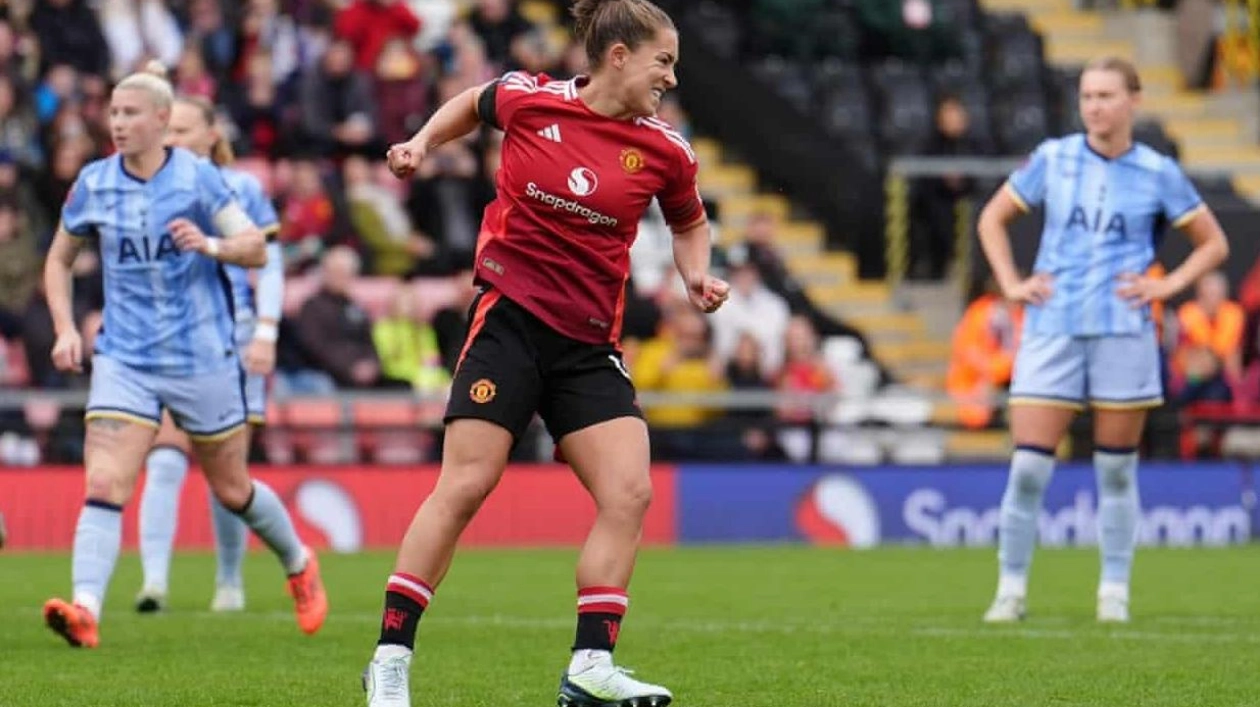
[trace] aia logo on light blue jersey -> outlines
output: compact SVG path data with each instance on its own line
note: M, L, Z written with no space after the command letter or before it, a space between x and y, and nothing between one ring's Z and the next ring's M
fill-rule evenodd
M130 263L144 263L161 260L170 257L177 257L181 254L169 233L163 233L154 246L148 237L133 238L124 236L119 238L117 265L123 265Z
M1103 209L1094 209L1091 217L1082 206L1073 206L1067 224L1068 229L1078 228L1093 233L1115 233L1121 237L1127 237L1127 231L1124 216L1118 213L1105 215Z

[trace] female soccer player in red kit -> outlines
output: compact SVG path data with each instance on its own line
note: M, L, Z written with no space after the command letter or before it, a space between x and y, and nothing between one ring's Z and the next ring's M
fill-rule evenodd
M633 679L612 662L644 517L651 497L648 433L618 347L632 243L641 217L655 196L675 233L675 261L695 307L712 313L727 299L728 284L709 275L710 230L696 184L697 159L684 138L655 116L663 94L677 85L678 36L670 17L647 0L578 0L573 8L577 34L587 53L591 74L563 82L516 72L462 93L440 108L415 137L388 150L389 167L400 177L409 177L431 150L484 124L506 131L501 165L496 177L497 199L486 208L476 254L476 277L481 286L448 402L442 471L435 488L421 506L402 542L394 572L388 580L380 640L364 678L370 707L409 707L409 668L417 623L450 565L458 537L502 476L512 446L538 412L562 453L595 501L598 515L577 563L577 630L571 661L560 686L559 704L580 707L660 707L673 699L668 689Z

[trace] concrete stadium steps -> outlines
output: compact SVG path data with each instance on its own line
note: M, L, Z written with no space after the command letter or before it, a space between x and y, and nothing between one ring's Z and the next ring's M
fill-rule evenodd
M1075 7L1074 0L982 0L982 5L986 10L996 12L1021 12L1030 15L1040 12L1051 13L1065 13L1072 12Z
M690 141L691 146L696 155L701 167L701 173L706 167L718 165L722 162L724 157L720 142L716 140L708 138L695 138Z
M923 339L919 340L888 344L872 343L876 358L895 369L900 364L909 363L947 361L950 355L951 345L949 341Z
M710 164L701 168L698 180L702 192L717 197L737 193L748 193L756 190L756 174L750 167L739 165L720 165Z
M1242 122L1235 117L1197 119L1171 118L1163 122L1166 132L1184 148L1227 146L1236 146L1244 139Z
M934 424L943 425L954 425L958 424L960 418L958 405L952 401L939 401L933 405L931 419Z
M949 433L946 438L946 456L952 459L964 459L982 461L1007 460L1011 454L1012 448L1007 431L998 430L981 430L979 431L957 431Z
M941 390L949 342L930 336L931 329L919 313L904 310L894 298L891 289L882 281L859 281L857 258L851 253L826 250L826 230L817 222L793 218L792 204L782 195L756 192L756 174L751 168L727 157L719 143L712 139L698 138L690 141L701 164L699 179L702 194L718 202L720 228L718 236L723 245L738 243L743 239L743 230L752 214L771 213L778 222L776 245L782 253L793 276L799 279L818 306L857 327L870 339L881 361L901 380L913 381L917 379L933 384L927 390Z
M807 286L815 284L827 285L836 282L851 283L857 281L858 265L856 257L849 253L841 252L822 252L810 255L791 256L787 258L789 269L797 279Z
M1098 15L1071 10L1056 10L1047 12L1040 12L1029 18L1030 25L1040 34L1070 37L1078 35L1101 35L1105 30L1105 21Z
M1144 99L1150 99L1150 97L1182 93L1186 91L1184 79L1181 73L1175 65L1169 64L1161 64L1157 65L1143 65L1141 74Z
M1135 56L1135 49L1132 43L1124 40L1109 40L1102 37L1093 38L1085 37L1057 38L1053 36L1044 37L1045 54L1047 61L1052 64L1067 66L1083 65L1097 56L1116 56L1132 60Z
M1250 175L1237 175L1233 177L1232 181L1234 188L1252 200L1253 202L1260 203L1260 174L1252 174Z
M1180 119L1199 120L1211 118L1208 108L1208 101L1201 95L1188 92L1177 92L1166 95L1145 96L1140 107L1140 114L1164 120Z
M869 314L845 317L846 322L861 331L874 341L894 341L919 340L926 337L927 329L922 319L917 313L907 312L891 312L893 313Z
M756 194L751 196L739 195L734 195L723 200L721 219L724 224L741 226L752 216L759 213L766 213L770 214L780 221L788 221L791 216L791 204L786 198L776 194Z
M1243 144L1239 145L1215 145L1207 146L1191 145L1183 146L1181 152L1183 162L1202 168L1211 169L1217 169L1229 171L1236 169L1252 167L1260 163L1260 145L1252 144Z
M813 285L806 288L808 294L821 306L839 305L864 305L885 308L891 304L891 291L887 284L881 281L860 281L853 283L838 282L822 285Z

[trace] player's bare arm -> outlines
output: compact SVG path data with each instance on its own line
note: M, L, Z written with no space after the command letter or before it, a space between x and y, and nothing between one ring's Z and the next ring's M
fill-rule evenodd
M1043 274L1021 279L1015 263L1010 243L1009 225L1025 212L1022 206L1012 197L1009 186L999 190L986 205L980 216L977 227L980 242L996 281L1007 299L1014 301L1040 304L1050 297L1052 290L1050 278Z
M1223 263L1229 255L1228 241L1214 213L1205 205L1201 205L1188 215L1180 227L1193 246L1191 254L1175 269L1162 278L1152 278L1142 274L1133 273L1124 275L1118 293L1137 306L1144 305L1152 301L1164 300L1174 296Z
M73 317L72 301L73 297L73 283L72 266L82 246L82 239L73 236L63 228L58 228L49 250L44 269L44 280L47 302L53 323L56 339L52 353L52 360L57 370L82 372L82 341Z
M706 313L713 313L725 302L729 294L729 285L724 281L709 274L711 247L711 234L708 220L702 216L696 223L674 232L673 249L675 264L686 285L689 297L694 305Z
M479 126L478 104L484 91L493 86L492 82L467 89L440 107L418 132L409 141L391 146L387 153L387 159L391 172L400 179L411 177L429 151L472 132Z

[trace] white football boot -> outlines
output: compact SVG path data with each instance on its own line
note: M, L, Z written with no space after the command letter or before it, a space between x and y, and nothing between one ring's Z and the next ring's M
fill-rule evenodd
M983 617L985 623L1015 623L1024 619L1026 612L1026 596L1015 594L999 594Z
M365 670L362 679L367 698L367 707L410 707L409 674L411 653L400 647L397 654L374 657Z
M1129 600L1127 587L1123 585L1103 585L1099 590L1097 600L1097 621L1104 623L1127 623L1130 619L1128 604Z
M610 652L597 650L584 650L575 652L568 670L561 681L557 703L559 707L664 707L672 702L672 693L664 687L643 682L630 677L630 671L614 666Z
M232 612L243 611L245 607L245 597L241 586L225 585L217 585L210 609L215 612Z

